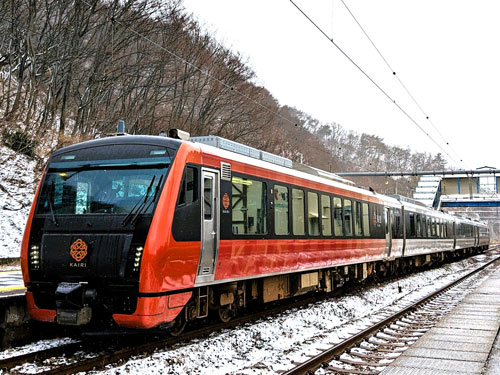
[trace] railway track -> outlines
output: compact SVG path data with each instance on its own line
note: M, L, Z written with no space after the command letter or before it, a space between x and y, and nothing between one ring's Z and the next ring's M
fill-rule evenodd
M78 372L85 372L101 368L107 365L114 364L134 356L152 354L155 350L168 348L180 343L195 339L199 339L217 331L256 321L262 318L280 313L293 308L299 308L325 299L325 294L313 296L244 316L233 320L228 323L215 324L188 332L178 337L166 337L166 333L144 337L143 332L140 336L124 337L118 342L114 340L84 340L56 347L1 360L0 361L0 369L17 374L32 373L35 366L37 374L70 374ZM362 350L354 353L355 359L347 359L344 363L357 361L365 355L371 361L382 355L367 352L373 343L364 344ZM379 346L382 352L392 346L398 348L402 346L398 343L388 344L381 341ZM392 328L395 336L405 331L403 322L400 326ZM344 289L337 294L345 294L360 287L356 286L349 289ZM417 337L420 331L413 331L411 327L412 337ZM347 346L351 347L357 340L345 340L351 343ZM21 366L27 362L31 369ZM319 360L317 367L321 365L325 360ZM388 324L389 323L380 323L379 328ZM383 355L382 360L386 359L387 355ZM311 369L297 373L305 373ZM467 275L463 279L471 275Z
M378 374L426 332L433 327L466 296L467 292L472 289L476 278L482 271L488 273L487 267L500 265L500 256L492 260L408 306L341 342L317 354L311 354L309 360L296 365L290 370L280 372L285 375L340 374L351 374L374 375Z

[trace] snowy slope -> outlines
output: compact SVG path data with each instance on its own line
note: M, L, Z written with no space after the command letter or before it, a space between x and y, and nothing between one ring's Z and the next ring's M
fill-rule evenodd
M19 257L22 237L36 187L34 169L36 164L33 160L6 147L0 145L0 258L11 257Z

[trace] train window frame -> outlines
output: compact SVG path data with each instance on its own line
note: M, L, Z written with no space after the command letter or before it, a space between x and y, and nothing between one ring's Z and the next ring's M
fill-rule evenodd
M416 213L415 217L416 219L416 237L421 237L421 215L420 213Z
M292 234L295 236L306 236L305 213L305 196L304 189L292 188ZM298 224L300 224L299 218L301 217L296 214L295 203L295 199L302 200L302 205L299 206L302 208L302 222L301 228L298 228ZM297 192L302 193L303 196L295 198L294 193ZM299 232L297 229L303 229Z
M415 213L413 212L409 212L409 237L411 238L415 238L416 236L416 230Z
M231 231L233 235L246 237L251 236L265 236L269 234L268 221L269 221L268 204L269 197L267 187L270 181L258 178L259 177L233 174L231 180L232 199L231 200ZM234 207L240 203L240 197L234 193L234 189L239 190L235 186L235 179L237 184L241 184L243 186L251 186L254 184L261 184L260 189L260 213L258 208L256 208L256 217L246 217L249 219L245 221L245 214L243 214L243 220L235 220L235 214L239 212L244 212L245 210L241 209L239 210ZM243 224L243 233L238 230L235 232L234 222L239 224ZM249 233L245 233L249 227L261 228L262 230ZM248 212L248 207L246 207L246 212Z
M320 227L321 227L319 222L320 220L320 210L318 193L311 191L307 191L307 234L312 237L320 236L321 232ZM315 225L317 227L317 231L313 230ZM313 212L315 207L317 212ZM313 222L316 221L316 224Z
M332 226L333 222L332 207L332 200L330 195L326 194L321 194L320 197L321 219L321 232L322 236L327 237L331 237L333 234ZM328 206L324 206L326 201L328 202Z
M336 237L344 237L345 234L344 229L343 205L343 198L338 196L333 196L332 202L333 218L333 236ZM335 205L340 202L340 206ZM340 229L340 233L338 233L338 229ZM340 224L340 227L337 225Z
M345 199L344 197L342 204L343 221L344 235L346 237L352 237L354 236L353 229L353 213L352 215L353 200L351 199ZM347 206L346 202L349 202L350 211L348 214L347 210ZM349 217L349 220L347 220L347 217Z
M362 219L362 207L361 202L357 201L358 200L353 200L352 218L353 226L353 234L356 238L357 237L363 236Z
M199 182L198 179L198 168L188 165L185 168L179 191L177 202L177 207L183 207L183 206L197 203L198 197ZM192 171L192 180L191 180L193 188L192 191L192 199L189 201L186 199L188 190L189 190L188 185L189 184L188 177L188 171Z
M366 202L362 202L362 218L363 236L366 237L370 237L371 233L370 226L370 217L369 204Z
M286 186L277 184L273 184L273 197L274 219L274 234L277 236L286 236L290 235L290 199L289 188ZM277 197L284 193L277 190L282 188L286 190L286 203L287 201L286 209L286 213L284 216L286 219L286 225L282 227L286 229L286 233L278 233L277 228L277 218L278 210Z

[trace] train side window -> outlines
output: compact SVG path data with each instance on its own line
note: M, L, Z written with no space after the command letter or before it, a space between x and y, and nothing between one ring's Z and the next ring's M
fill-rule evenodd
M211 177L205 177L204 180L204 219L207 220L211 220L212 218L212 208L211 210L213 199L213 195L212 197L213 191L213 178Z
M307 193L308 205L308 231L309 235L313 236L317 236L320 234L319 225L319 214L318 193L309 192Z
M288 225L289 221L289 197L288 188L284 186L276 185L274 187L274 211L275 233L277 235L289 235L289 229Z
M392 220L392 237L393 239L398 238L400 238L401 234L400 235L401 223L401 213L400 209L393 209L395 210L391 210Z
M370 236L369 213L369 207L367 203L363 203L362 206L362 215L363 231L363 235L366 236Z
M192 167L186 167L181 185L179 197L177 205L187 204L191 204L197 200L197 169Z
M344 227L345 235L348 236L352 236L352 201L350 200L344 199L343 211Z
M415 218L415 217L414 213L409 213L409 217L410 233L410 237L415 237L416 235Z
M292 219L293 235L305 235L305 227L304 212L305 214L304 205L304 191L297 189L292 189Z
M434 237L435 237L437 232L436 231L436 219L434 218L432 218L432 225L431 236Z
M330 236L332 235L331 218L331 201L330 196L326 195L321 195L321 206L322 228L322 234L325 236Z
M232 181L232 228L233 234L267 234L266 219L266 184L262 182L245 178L233 176Z
M362 234L362 214L361 210L362 206L360 202L355 201L353 202L354 206L353 215L354 231L354 235L357 236L361 236Z
M333 198L334 226L334 235L337 236L343 236L342 213L342 203L341 198L335 197Z
M416 214L416 236L419 237L421 236L421 216L420 214Z
M432 225L431 218L429 217L427 217L427 237L432 237Z

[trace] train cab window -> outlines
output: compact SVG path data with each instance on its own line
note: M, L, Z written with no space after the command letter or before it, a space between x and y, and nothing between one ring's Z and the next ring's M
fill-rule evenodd
M337 236L343 236L343 228L342 221L343 223L342 214L342 203L341 198L335 197L333 198L334 228L334 235Z
M190 167L186 167L181 185L179 197L178 202L178 206L185 204L191 204L197 200L197 172L196 168Z
M304 207L304 191L297 189L292 189L292 227L294 235L305 235L305 223L304 216L305 212Z
M267 234L266 217L266 184L262 182L245 178L232 176L232 228L233 234Z
M325 236L330 236L332 235L331 216L331 201L330 196L325 195L321 195L321 205L322 227L322 234Z
M308 231L309 235L313 236L317 236L320 234L319 225L319 214L318 193L309 192L307 193L308 205Z
M369 207L367 203L363 203L362 206L362 214L363 220L362 218L363 228L363 235L366 236L370 236L369 213Z
M275 234L278 235L289 235L289 215L288 188L283 186L275 185L274 188L274 212Z
M352 201L350 200L344 199L343 212L344 226L344 230L345 236L352 236Z
M356 236L360 236L363 234L362 231L362 214L361 210L362 206L360 202L354 201L353 219L354 227L354 235Z

